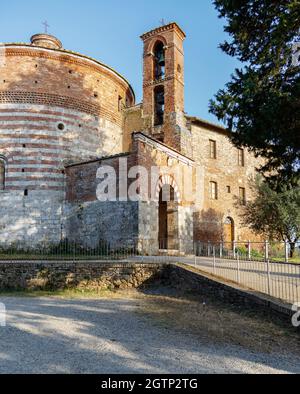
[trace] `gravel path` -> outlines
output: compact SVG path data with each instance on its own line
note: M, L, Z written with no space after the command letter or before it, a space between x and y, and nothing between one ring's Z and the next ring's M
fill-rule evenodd
M0 327L0 373L300 373L299 358L288 355L259 353L234 345L214 343L191 333L181 332L178 328L155 319L152 315L143 312L140 307L147 301L137 298L113 299L73 299L1 297L0 302L5 303L7 310L7 327Z

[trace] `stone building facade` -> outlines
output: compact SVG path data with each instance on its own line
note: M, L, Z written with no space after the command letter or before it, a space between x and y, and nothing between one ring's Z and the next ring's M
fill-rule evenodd
M231 143L224 128L185 114L184 107L184 33L175 22L146 33L141 37L144 45L143 62L143 102L136 105L134 93L129 83L115 71L94 59L63 49L60 40L47 34L39 34L32 37L31 44L6 44L0 47L0 244L27 247L56 244L67 238L93 247L104 240L117 247L134 243L149 253L168 250L192 253L194 240L246 240L255 236L243 225L239 216L239 207L252 197L249 182L260 162L245 150L237 150ZM111 172L113 173L106 188L102 187ZM109 199L105 189L111 189Z

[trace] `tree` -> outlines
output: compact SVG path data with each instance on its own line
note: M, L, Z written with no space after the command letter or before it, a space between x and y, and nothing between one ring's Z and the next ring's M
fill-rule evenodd
M214 3L220 18L226 18L227 22L225 30L231 38L230 42L226 41L219 46L227 54L238 59L244 65L242 69L236 69L231 80L224 89L218 91L214 100L210 100L210 112L216 115L218 119L224 121L231 134L232 142L238 147L246 147L256 155L265 158L265 163L259 170L272 181L277 180L297 184L299 178L300 162L300 68L296 56L296 43L300 41L300 0L215 0Z
M282 186L280 192L273 189L259 176L252 185L256 196L253 201L247 203L241 214L244 224L250 227L255 233L264 235L271 240L278 240L290 242L290 257L293 257L296 242L300 240L300 183L295 187Z

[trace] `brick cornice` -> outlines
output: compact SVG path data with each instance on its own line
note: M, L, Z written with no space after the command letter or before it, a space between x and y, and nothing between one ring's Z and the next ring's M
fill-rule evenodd
M162 33L173 30L177 32L182 39L183 39L187 36L186 35L183 30L179 27L177 23L174 22L167 25L162 26L145 33L142 36L141 34L141 39L144 41L148 39L161 33Z
M137 133L133 133L133 139L136 140L140 141L164 153L170 157L180 162L189 166L195 166L195 161L168 146L152 138L141 132L135 132Z
M36 57L58 61L70 64L74 64L85 67L94 71L99 72L113 79L117 84L123 88L129 88L135 100L135 94L132 87L126 79L119 73L108 66L92 58L74 52L58 49L45 48L23 44L4 44L5 52L5 56L25 56Z
M15 91L0 91L0 104L17 103L27 104L27 103L39 105L49 105L49 106L66 108L77 111L86 113L90 115L103 117L116 124L121 125L122 123L121 117L117 118L113 112L106 108L102 105L91 103L85 100L79 100L73 97L53 94L37 92Z

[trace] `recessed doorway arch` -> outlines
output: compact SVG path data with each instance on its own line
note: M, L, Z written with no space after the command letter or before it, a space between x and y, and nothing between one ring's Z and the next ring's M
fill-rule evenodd
M228 216L229 217L226 217L224 224L224 239L225 247L229 249L232 248L233 248L233 243L235 239L235 226L233 218Z
M179 217L178 212L179 196L178 189L174 182L171 178L169 179L161 180L159 184L159 189L158 202L159 200L158 213L159 220L158 227L158 234L159 250L179 250Z

